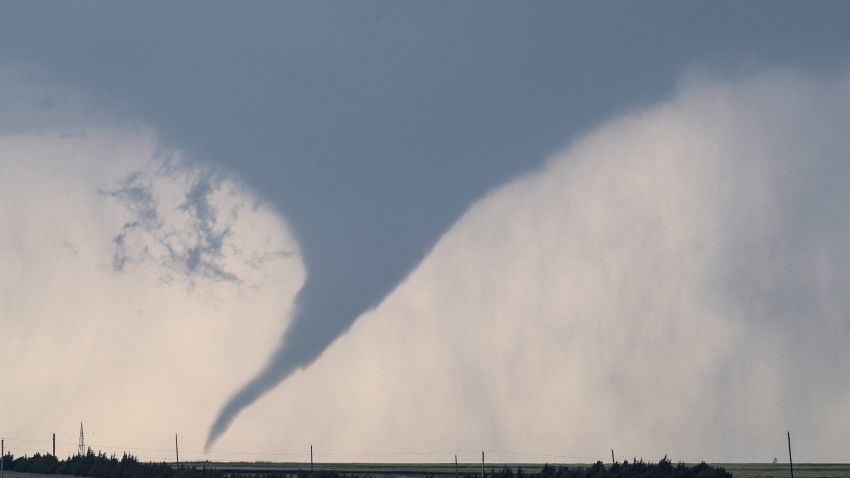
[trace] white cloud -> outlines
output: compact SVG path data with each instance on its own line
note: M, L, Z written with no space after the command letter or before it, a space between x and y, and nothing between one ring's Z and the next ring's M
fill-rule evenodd
M450 460L455 450L487 449L491 460L587 461L605 458L613 446L619 457L763 461L782 455L786 428L796 436L795 453L804 461L848 459L844 446L850 426L850 321L850 253L850 190L850 78L815 79L785 71L732 82L691 76L669 101L603 124L533 174L505 185L473 205L408 279L375 310L366 314L311 367L296 374L241 415L216 449L305 455L209 455L232 459L304 459L311 442L319 460ZM266 208L252 209L253 196L236 182L185 160L179 172L157 173L163 155L151 134L130 127L88 131L83 135L9 133L0 138L0 238L2 329L0 383L4 383L0 427L7 436L44 437L57 430L72 447L78 419L86 420L92 444L146 447L139 455L170 457L171 432L183 434L186 458L197 458L217 405L264 362L279 337L285 314L304 274L298 259L273 260L254 270L241 250L295 251L282 219ZM137 182L156 194L158 221L134 230L125 268L115 271L115 236L142 211L113 191ZM203 178L215 177L219 196L209 196L219 219L211 223L186 199ZM203 268L191 268L185 258L200 244ZM205 247L223 230L231 247ZM232 272L236 281L204 273L218 269ZM461 460L477 460L475 451L460 454ZM322 454L384 452L380 455Z
M262 364L274 348L283 329L292 300L305 275L300 259L288 256L297 249L281 218L235 178L184 158L179 151L163 151L152 134L137 127L100 127L79 116L64 129L60 126L43 131L13 132L0 136L0 303L0 353L2 393L0 424L8 449L17 454L49 450L50 433L56 432L59 453L72 453L80 420L85 422L88 441L93 447L130 446L141 457L171 459L168 443L178 431L187 443L201 443L220 402ZM126 191L131 186L146 194L144 207ZM145 222L140 212L156 214Z
M785 71L734 82L689 78L671 100L605 124L550 160L544 169L506 185L479 201L444 237L412 276L375 310L367 314L312 367L296 375L245 413L221 442L221 449L302 450L310 441L321 451L370 452L441 451L432 455L331 455L320 459L452 460L452 450L489 449L491 460L578 461L606 459L612 446L620 457L728 460L768 460L783 453L785 429L795 434L797 455L804 461L845 459L850 393L850 305L846 294L850 287L850 218L845 205L850 204L850 79L813 79ZM495 451L565 456L512 455ZM460 455L462 459L477 460L475 452Z

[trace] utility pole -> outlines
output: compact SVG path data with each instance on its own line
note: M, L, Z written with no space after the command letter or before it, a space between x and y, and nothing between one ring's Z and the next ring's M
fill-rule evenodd
M311 444L310 447L310 470L312 474L314 468L313 461L313 448Z
M614 450L612 449L611 448L612 465L616 464L615 458L614 455Z
M481 453L482 458L481 465L481 478L485 478L485 468L484 470L485 462L484 452L482 449L482 455Z
M4 439L0 439L0 478L3 478L4 470L5 454L4 443Z
M56 457L55 444L55 433L53 433L52 436L52 453L54 458Z
M456 453L454 456L455 462L455 478L458 478L458 461Z
M179 451L178 440L178 436L179 435L175 434L175 448L176 460L176 464L179 468Z
M795 477L794 476L793 469L793 462L791 450L790 431L788 431L787 434L788 444L789 458L789 462L791 478Z

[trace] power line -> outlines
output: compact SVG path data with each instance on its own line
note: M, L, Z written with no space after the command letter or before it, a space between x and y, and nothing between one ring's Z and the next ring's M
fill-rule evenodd
M603 460L610 453L609 449L595 451L585 450L577 451L573 454L543 453L527 451L485 450L489 463L505 463L507 459L513 459L519 462L535 459L542 461L556 460L562 462L586 462ZM437 462L451 462L455 455L467 461L472 454L480 453L480 450L433 450L411 451L377 451L327 450L313 454L320 457L423 457L423 460L431 460L438 457ZM310 452L229 450L220 450L212 451L183 449L184 457L202 459L214 456L240 456L260 458L264 457L283 457L306 462L311 457ZM155 448L121 445L93 444L88 442L88 447L114 453L122 451L137 454L137 458L168 461L174 458L176 448ZM708 461L711 456L726 451L719 449L710 452L704 448L679 448L675 447L664 448L671 455L685 461ZM6 437L7 442L30 445L8 447L13 451L49 453L51 439L34 439L30 437ZM780 437L756 437L731 440L728 444L754 444L758 448L784 444ZM81 422L79 439L76 447L78 453L86 454L84 430ZM63 453L73 448L71 438L59 438L59 453ZM821 436L807 438L797 441L805 444L817 444ZM45 445L34 449L33 445ZM646 456L646 450L641 451ZM626 450L625 455L631 454Z

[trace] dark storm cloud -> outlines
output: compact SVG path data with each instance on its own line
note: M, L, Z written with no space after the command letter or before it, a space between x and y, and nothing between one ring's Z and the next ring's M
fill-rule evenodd
M815 70L830 70L848 61L850 38L846 24L848 4L780 4L776 2L716 3L627 4L370 2L366 3L235 3L212 6L201 2L40 4L6 3L0 12L0 56L5 64L31 64L57 79L90 90L97 106L151 122L167 142L238 173L284 212L299 241L308 276L296 300L292 322L265 368L229 400L211 429L211 444L243 409L298 368L308 365L339 335L398 284L472 201L494 186L537 165L570 138L622 108L651 102L668 92L681 69L696 62L722 67L750 63L783 63ZM211 224L204 208L204 183L185 202L201 229ZM219 237L210 233L185 265L197 264L220 244Z

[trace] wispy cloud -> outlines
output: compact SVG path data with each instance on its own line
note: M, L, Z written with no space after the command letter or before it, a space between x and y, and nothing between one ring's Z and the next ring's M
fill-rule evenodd
M123 272L130 264L151 261L185 279L192 288L197 281L244 283L246 279L234 269L232 262L237 261L241 267L257 270L267 262L293 256L294 250L245 250L234 237L233 228L246 204L233 201L235 184L208 170L181 167L171 160L167 163L155 160L142 169L136 170L127 175L115 189L107 190L103 192L124 206L129 214L129 218L114 237L113 270ZM224 201L216 202L217 196Z

